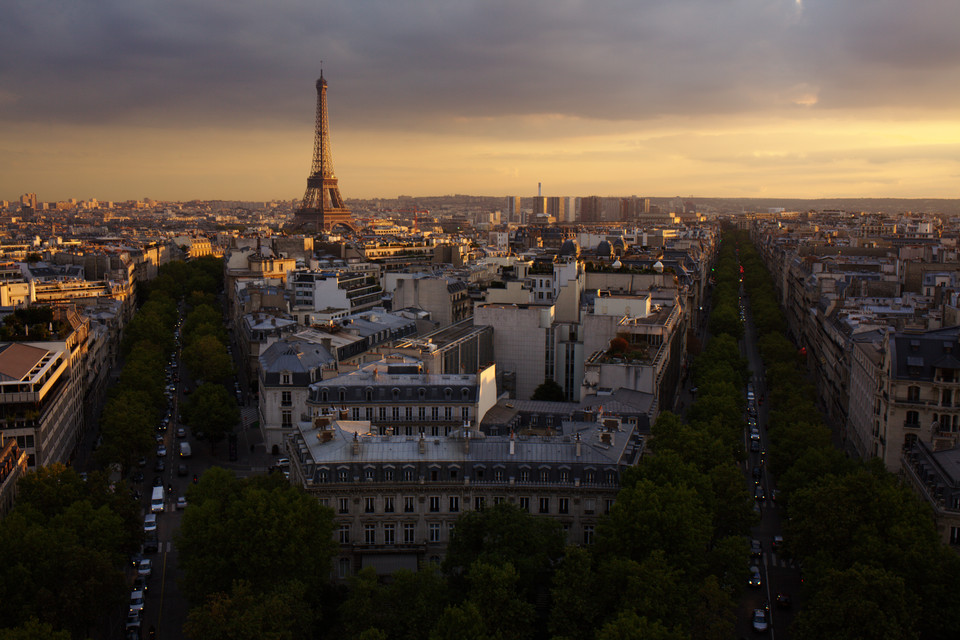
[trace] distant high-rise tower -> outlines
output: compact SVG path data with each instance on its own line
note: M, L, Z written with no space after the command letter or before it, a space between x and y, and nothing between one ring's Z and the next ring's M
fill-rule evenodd
M307 187L302 201L290 226L290 230L318 232L328 230L337 225L344 225L353 229L351 211L345 207L334 172L329 134L328 112L326 99L327 83L322 74L322 69L320 77L316 82L317 98L315 141L311 173L307 180Z

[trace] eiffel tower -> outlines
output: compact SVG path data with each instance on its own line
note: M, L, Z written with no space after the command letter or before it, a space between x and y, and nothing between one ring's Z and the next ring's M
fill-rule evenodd
M350 210L345 207L334 172L329 135L329 128L326 98L327 84L321 71L320 77L316 83L317 97L316 126L312 167L303 199L288 229L294 231L315 232L328 231L336 225L343 225L355 231Z

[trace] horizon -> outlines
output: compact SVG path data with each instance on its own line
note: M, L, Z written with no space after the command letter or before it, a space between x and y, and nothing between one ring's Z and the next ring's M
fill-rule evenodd
M0 41L0 125L5 130L0 190L6 200L35 192L42 201L85 200L300 200L305 189L313 147L317 76L327 78L332 160L343 198L369 200L413 192L532 196L543 182L545 195L621 197L651 193L711 193L707 198L858 199L952 199L960 196L960 86L955 82L960 52L952 27L960 22L960 4L936 0L831 3L827 0L740 0L724 7L708 0L679 3L651 0L632 6L583 2L512 5L464 0L435 7L402 0L353 6L305 5L288 0L268 6L165 7L161 14L136 4L106 5L54 17L41 5L23 3L10 8L7 34Z

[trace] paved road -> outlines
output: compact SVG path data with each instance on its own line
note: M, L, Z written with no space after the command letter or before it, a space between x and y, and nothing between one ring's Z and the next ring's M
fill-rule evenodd
M752 481L752 469L758 465L762 470L760 485L766 498L757 502L761 516L761 523L752 529L752 536L760 541L763 547L763 553L761 565L762 587L757 590L749 590L742 601L738 617L737 633L744 637L755 635L751 623L753 610L762 607L765 602L770 604L771 629L768 634L771 639L788 640L794 614L801 604L799 600L801 583L799 571L790 559L782 557L772 549L773 536L782 534L783 509L770 498L776 486L774 477L764 463L764 454L769 446L767 431L768 423L768 404L759 404L757 420L760 432L761 452L749 453L744 472ZM741 350L748 360L756 397L765 398L767 394L763 367L751 318L748 298L744 295L741 286L741 301L745 317L745 331L741 346ZM774 606L775 596L780 592L788 594L792 601L791 609L779 609ZM749 452L749 434L745 430L744 442Z

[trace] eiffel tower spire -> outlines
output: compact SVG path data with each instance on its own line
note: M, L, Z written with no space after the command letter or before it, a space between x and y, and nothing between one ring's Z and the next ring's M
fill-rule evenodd
M315 140L311 172L307 180L307 186L303 199L295 213L290 229L317 232L330 229L339 223L353 229L351 211L345 207L334 172L329 134L329 126L326 97L327 83L321 70L320 78L316 81L317 99Z

